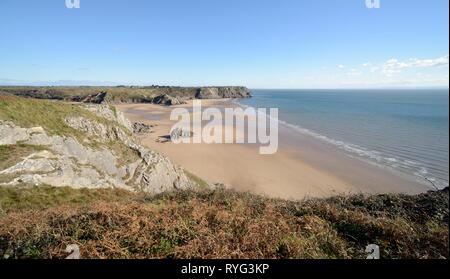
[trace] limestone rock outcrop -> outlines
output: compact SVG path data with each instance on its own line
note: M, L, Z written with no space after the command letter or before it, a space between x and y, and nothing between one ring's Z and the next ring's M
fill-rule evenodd
M18 144L35 147L35 151L20 159L18 163L0 171L0 176L11 178L6 182L0 183L0 185L15 185L22 184L59 186L98 188L108 188L113 187L152 193L159 193L167 190L192 188L196 185L187 177L183 169L174 165L165 157L140 145L133 136L133 126L120 112L116 112L107 105L88 105L83 107L93 113L104 121L77 116L69 117L64 120L67 125L79 132L80 136L50 135L41 127L26 128L17 126L12 122L0 120L0 145L14 145Z
M88 103L101 104L104 102L107 95L107 92L103 91L102 92L89 95L81 101L84 103Z
M145 134L151 133L153 132L152 129L154 126L155 125L150 125L143 123L139 122L135 122L134 124L133 122L133 133L136 134L140 135Z
M167 94L163 94L163 95L158 96L153 99L153 103L167 106L176 105L185 104L186 102L180 100L176 97L171 96Z
M247 98L251 97L251 95L250 90L244 87L201 87L203 88L199 88L197 93L195 97L198 99L210 99L231 98Z

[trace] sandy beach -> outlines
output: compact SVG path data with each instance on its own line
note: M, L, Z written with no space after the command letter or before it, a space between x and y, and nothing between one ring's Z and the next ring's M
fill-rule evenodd
M389 169L350 157L343 151L309 136L300 133L286 126L280 125L279 130L280 145L277 153L270 155L259 155L259 144L176 144L169 142L163 143L157 142L158 138L169 134L171 128L177 121L170 121L170 112L175 108L192 108L192 100L184 105L168 107L150 104L122 104L115 106L120 110L132 121L141 122L155 126L153 132L139 137L142 144L167 156L175 163L210 183L222 183L231 188L241 191L248 191L266 196L291 199L300 199L308 197L325 197L339 194L362 193L406 193L410 194L422 192L430 189L427 185L420 183L413 178ZM202 108L215 107L222 109L237 106L228 100L202 100Z

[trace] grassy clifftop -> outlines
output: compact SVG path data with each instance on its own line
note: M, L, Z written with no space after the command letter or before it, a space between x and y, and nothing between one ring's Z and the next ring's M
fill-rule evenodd
M0 92L8 93L13 95L43 99L65 100L74 101L80 101L90 95L102 92L108 92L111 99L117 101L136 101L150 99L154 96L164 93L191 97L195 96L196 90L195 88L182 88L160 87L90 87L86 86L74 87L0 87Z
M382 258L449 258L448 220L449 202L448 191L432 192L416 196L392 195L337 197L329 199L318 199L296 202L272 199L220 189L211 191L177 191L154 196L130 193L117 190L76 190L68 188L35 187L31 188L0 188L0 258L64 258L66 244L79 244L83 258L365 258L365 247L369 244L379 244Z
M81 142L85 142L88 138L92 140L89 146L98 148L103 147L114 149L119 156L134 158L129 150L119 142L111 142L107 144L99 144L98 139L91 137L85 133L71 127L67 124L66 119L72 117L82 117L96 122L110 128L113 127L119 128L125 133L132 135L127 129L116 122L100 117L93 112L83 108L80 104L71 104L63 102L55 102L47 100L40 100L10 96L0 95L0 121L9 121L20 127L29 128L40 126L51 135L57 135L76 138ZM17 146L0 146L0 155L5 157L8 150L10 151L9 157L19 160L25 153L20 151L27 149L30 151L41 149L39 146L27 146L20 144ZM0 162L0 171L5 169L6 165Z
M63 186L96 188L109 187L150 192L158 192L173 188L182 189L199 186L199 179L195 180L186 174L182 168L171 163L169 159L140 145L138 140L134 137L132 124L119 111L115 111L108 105L77 104L0 95L0 159L0 185L15 185L19 184Z
M104 94L105 101L117 103L121 102L134 103L151 103L165 95L175 98L180 101L198 98L243 98L250 97L250 92L247 88L235 86L221 87L179 87L157 86L150 86L146 87L136 86L97 87L82 86L76 87L40 87L14 86L8 87L0 87L0 95L5 94L42 99L62 100L79 102L85 100L88 96L92 96Z
M69 117L84 117L109 126L117 126L118 124L98 116L94 113L87 110L77 104L72 104L61 102L57 102L38 100L13 96L1 95L0 93L0 120L10 121L19 126L29 128L37 126L41 126L42 127L51 134L70 136L80 136L80 133L66 124L65 119Z

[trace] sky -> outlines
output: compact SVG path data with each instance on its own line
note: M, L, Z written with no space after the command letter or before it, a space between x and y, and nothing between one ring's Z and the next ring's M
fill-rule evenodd
M366 0L147 0L80 0L80 8L67 9L65 0L0 0L0 85L153 85L205 86L210 85L240 85L252 88L338 88L449 87L449 0L380 0L380 8L367 9Z

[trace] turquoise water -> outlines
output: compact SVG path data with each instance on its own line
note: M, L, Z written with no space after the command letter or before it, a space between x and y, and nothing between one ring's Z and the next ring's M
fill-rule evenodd
M448 89L434 90L252 90L254 98L238 100L239 104L255 107L279 107L279 117L281 124L326 142L346 151L350 155L369 160L379 164L391 167L405 173L414 175L419 179L440 188L448 186L449 176L449 93Z

